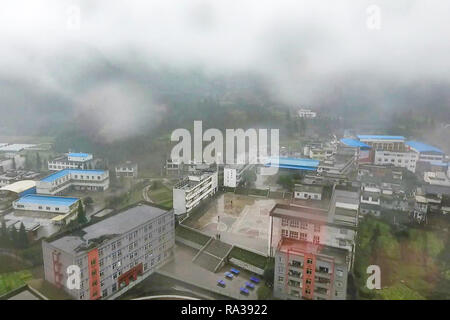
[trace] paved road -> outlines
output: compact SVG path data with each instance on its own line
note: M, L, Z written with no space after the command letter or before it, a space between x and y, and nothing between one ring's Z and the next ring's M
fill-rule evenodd
M149 186L144 187L142 192L142 196L144 200L148 202L153 203L153 202L148 195L148 191L151 185L147 185Z

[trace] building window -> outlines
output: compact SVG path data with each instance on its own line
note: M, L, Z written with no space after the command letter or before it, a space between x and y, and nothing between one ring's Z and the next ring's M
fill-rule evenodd
M307 234L305 233L300 233L300 240L307 241Z
M298 232L292 231L289 232L289 237L291 238L298 239Z
M310 258L307 259L307 264L312 264L313 262L314 261Z
M308 223L304 222L302 222L301 225L301 229L307 229L308 227Z
M282 229L282 237L288 237L288 230L284 229Z
M282 218L282 226L287 226L288 224L288 219L284 218Z
M320 230L321 226L317 224L315 224L314 227L314 231L316 232L320 232Z
M296 227L297 229L299 225L299 221L297 220L290 220L290 226L292 227Z
M318 236L314 236L313 241L314 244L320 244L320 237Z

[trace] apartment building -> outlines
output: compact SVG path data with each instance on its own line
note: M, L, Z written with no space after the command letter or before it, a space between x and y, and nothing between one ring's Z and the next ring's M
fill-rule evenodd
M66 169L54 173L37 182L36 187L36 191L38 194L53 195L60 195L69 189L72 188L76 190L101 191L107 190L109 187L109 172L106 170L90 170Z
M194 208L203 200L215 194L218 189L218 171L210 170L198 170L191 173L175 185L173 189L173 206L175 214L178 215L189 213Z
M91 169L93 166L93 155L86 153L68 153L64 155L48 161L48 170L53 171L57 171L67 169Z
M138 167L137 163L134 163L130 161L126 161L126 162L115 167L115 173L117 178L123 177L128 178L137 178L138 174Z
M302 299L317 300L346 300L347 278L348 273L347 269L348 251L346 250L312 243L304 241L283 238L279 243L276 250L275 255L274 286L274 297L282 299L291 299L298 300Z
M172 258L175 238L174 231L174 215L172 210L168 211L150 205L146 203L141 203L84 228L80 231L73 234L66 235L50 242L42 242L45 279L77 300L113 299L121 295L146 278L161 266ZM69 278L68 267L74 265L80 267L80 288L74 288L67 283Z
M225 187L229 187L234 188L238 186L241 183L243 175L245 171L250 169L254 166L250 164L243 164L241 165L226 165L224 168L224 177L223 184Z
M359 206L359 190L355 188L342 188L337 186L333 188L331 198L326 198L319 201L297 200L294 205L276 204L272 209L270 213L269 248L269 256L275 256L277 248L280 242L285 238L295 240L305 241L313 244L332 247L347 250L349 253L346 261L349 271L353 266L355 247L355 239L357 231Z

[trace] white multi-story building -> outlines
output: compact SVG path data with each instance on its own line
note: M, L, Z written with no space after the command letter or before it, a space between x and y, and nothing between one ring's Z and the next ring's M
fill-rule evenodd
M218 189L218 171L210 171L202 170L190 174L173 187L173 206L175 214L178 215L188 213L204 199L215 194Z
M418 159L418 154L414 152L397 152L391 151L375 150L374 163L376 165L392 165L396 167L402 167L412 172L416 172L416 166Z
M143 203L134 206L84 228L75 234L70 234L49 242L43 241L42 243L45 279L77 300L114 299L129 290L149 276L173 257L173 249L175 240L174 227L174 215L172 210L168 211ZM74 265L80 267L80 287L67 285L70 274L74 271L67 271L69 267Z
M242 180L243 174L245 171L252 168L252 164L248 164L244 165L228 165L224 167L224 179L223 184L225 187L229 187L234 188L238 186Z
M122 177L126 177L137 178L138 174L138 167L137 163L134 163L130 161L126 161L126 162L122 164L115 167L115 171L116 175L117 178Z
M36 187L36 192L39 194L54 195L60 195L68 189L73 188L76 190L101 191L107 190L109 187L109 172L106 170L89 170L65 169L52 174L37 182Z
M93 163L93 155L86 153L67 153L66 155L56 158L53 160L48 161L48 169L51 171L57 171L67 169L90 169Z
M415 141L407 141L406 144L410 149L411 150L415 152L419 155L418 160L419 161L432 163L437 162L441 162L445 160L445 153L441 150L438 148L421 142Z
M450 187L450 177L444 172L425 172L424 175L424 181L430 184L431 185L439 185L441 186Z
M317 117L317 113L312 111L309 109L303 109L303 108L298 110L298 116L301 118L315 118Z
M308 199L317 200L322 200L323 186L318 185L300 184L296 184L294 190L294 198L297 199L303 199L310 200Z

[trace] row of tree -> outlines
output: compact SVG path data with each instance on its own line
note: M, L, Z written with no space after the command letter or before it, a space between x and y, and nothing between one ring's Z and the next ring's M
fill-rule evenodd
M25 227L22 222L18 231L15 227L8 229L6 226L6 222L2 220L2 226L0 232L0 243L2 247L13 247L21 249L29 247L29 239Z

